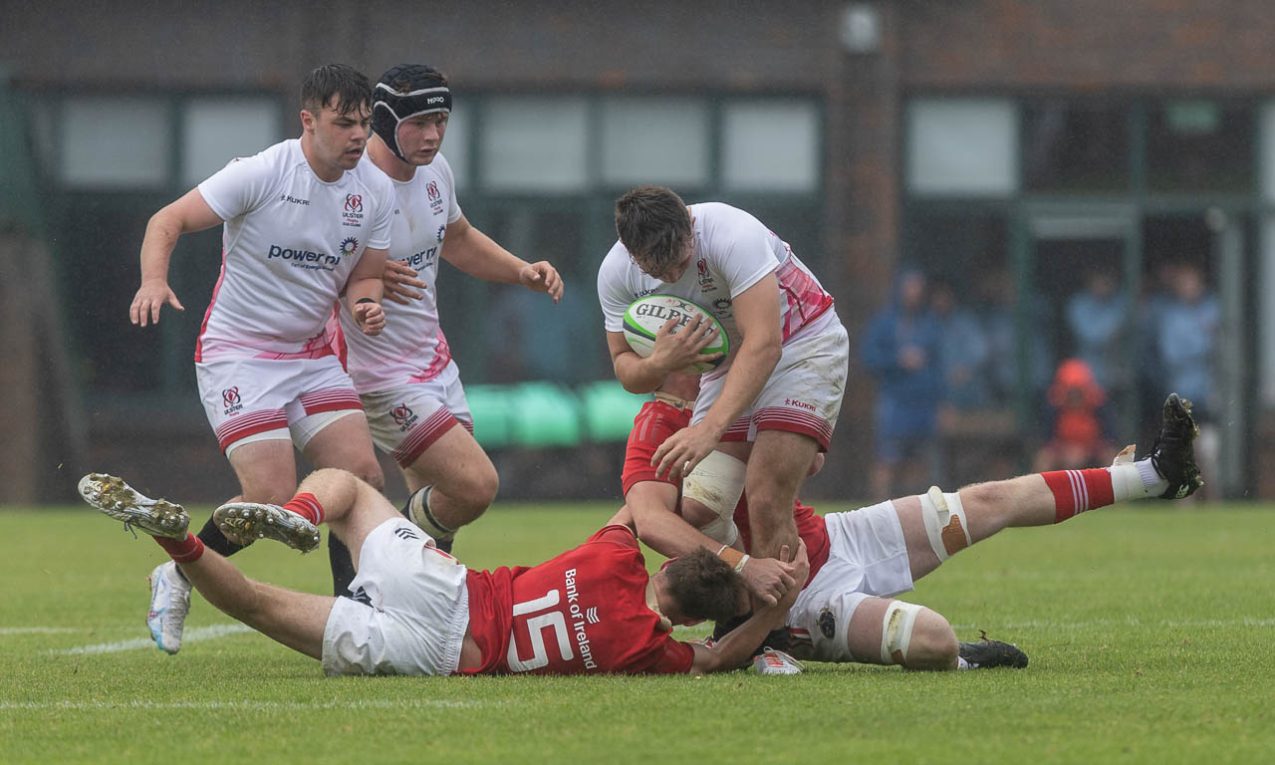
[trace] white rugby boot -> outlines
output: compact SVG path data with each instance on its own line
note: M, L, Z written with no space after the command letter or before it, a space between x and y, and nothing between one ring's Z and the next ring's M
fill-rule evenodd
M152 536L165 537L181 540L186 538L189 521L188 515L182 506L163 499L150 499L136 491L120 478L100 473L90 473L82 478L78 485L79 492L85 501L113 519L123 522L128 531L135 527Z
M221 506L214 511L213 518L215 524L229 540L241 545L248 545L257 539L266 538L275 540L304 553L314 550L320 544L320 532L315 525L303 517L278 505L246 502L232 502Z
M151 592L150 608L147 618L147 624L157 648L169 654L176 654L181 648L184 625L190 606L192 586L181 573L174 561L168 561L156 567L149 577Z

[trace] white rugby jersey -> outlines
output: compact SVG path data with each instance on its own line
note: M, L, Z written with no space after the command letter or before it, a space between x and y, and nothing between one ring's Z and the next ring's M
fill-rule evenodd
M607 332L623 332L623 314L633 300L648 294L670 294L693 301L714 314L728 332L732 348L738 347L741 336L734 318L733 299L770 273L775 272L780 292L782 340L785 344L800 330L813 324L823 316L835 322L835 314L829 312L833 299L787 244L751 214L723 203L711 202L691 205L695 250L690 265L676 283L666 283L645 274L633 261L623 243L617 241L602 262L598 276L598 293Z
M411 181L403 182L387 178L366 155L359 166L367 172L380 174L389 180L396 195L389 258L404 262L418 272L418 277L428 285L423 297L406 305L385 300L386 327L381 334L370 338L359 330L346 306L341 307L341 324L346 346L348 370L359 393L371 393L434 379L451 361L450 351L439 325L436 288L439 256L443 246L447 225L460 219L462 212L456 200L454 176L448 163L440 152L429 165L418 167Z
M196 361L235 358L314 358L332 353L324 328L353 270L367 248L385 249L390 243L394 191L384 173L353 170L331 183L318 179L305 158L297 138L273 146L252 157L237 159L197 186L204 200L224 222L222 269L204 319L196 350Z

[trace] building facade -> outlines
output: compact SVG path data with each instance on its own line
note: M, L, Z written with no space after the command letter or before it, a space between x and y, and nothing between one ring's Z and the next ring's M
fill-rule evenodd
M1215 480L1230 496L1275 495L1275 486L1262 486L1268 414L1275 405L1275 306L1269 298L1275 249L1275 54L1268 45L1275 27L1261 0L1178 2L1167 0L916 0L844 2L530 3L191 3L123 2L94 5L6 2L0 49L34 161L32 176L83 415L66 430L83 460L133 475L183 475L210 501L234 486L195 401L191 351L218 266L216 231L185 238L175 254L171 282L190 310L148 331L129 327L125 310L137 283L136 251L148 216L230 159L297 133L296 86L317 64L343 60L372 75L404 60L430 62L451 76L457 105L444 147L458 178L461 204L471 221L522 256L553 259L568 281L568 298L556 308L449 273L440 280L444 326L471 385L553 380L577 388L611 374L592 287L597 263L614 239L610 204L625 188L648 181L671 185L689 200L722 199L751 210L793 245L832 291L853 339L888 298L895 271L905 262L948 284L998 342L978 374L990 389L978 405L945 421L943 480L960 482L983 470L1024 468L1026 448L1044 438L1039 410L1052 367L1084 348L1067 323L1068 304L1095 270L1109 273L1129 306L1110 342L1110 381L1120 433L1144 434L1167 373L1156 366L1156 314L1174 273L1194 267L1221 309L1209 360L1222 471ZM855 361L827 472L810 487L816 496L863 496L872 450L874 382ZM55 472L37 489L38 499L64 495ZM516 324L540 327L534 341L509 329ZM61 458L55 439L45 461Z

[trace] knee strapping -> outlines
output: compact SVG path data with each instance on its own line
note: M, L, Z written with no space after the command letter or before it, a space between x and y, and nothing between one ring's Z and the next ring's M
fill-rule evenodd
M699 529L702 533L724 544L732 544L738 536L738 530L733 520L734 511L743 492L746 463L720 451L713 451L683 480L682 495L684 499L695 500L713 512L718 517Z
M931 546L940 561L944 561L957 552L972 544L967 521L958 493L945 493L934 485L920 498L924 523Z
M924 607L900 601L893 601L886 610L883 618L881 648L881 661L886 664L905 664L916 618Z
M699 528L700 532L716 541L728 546L733 545L739 536L739 530L732 518L719 518Z

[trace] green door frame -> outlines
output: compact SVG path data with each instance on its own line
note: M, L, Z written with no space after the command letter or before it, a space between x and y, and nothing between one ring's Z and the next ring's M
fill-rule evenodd
M1015 306L1016 344L1018 375L1015 410L1019 432L1027 433L1039 414L1033 406L1031 372L1031 323L1033 319L1027 296L1032 296L1037 256L1037 244L1044 241L1077 240L1120 240L1123 244L1121 269L1124 289L1129 296L1137 295L1140 289L1143 248L1140 212L1134 204L1120 202L1078 202L1026 202L1016 205L1011 218L1010 251L1015 277L1016 292L1020 297ZM1137 407L1125 405L1122 409L1117 426L1123 434L1137 432ZM1131 359L1136 349L1134 333L1128 331L1124 338L1124 353Z

